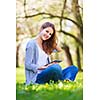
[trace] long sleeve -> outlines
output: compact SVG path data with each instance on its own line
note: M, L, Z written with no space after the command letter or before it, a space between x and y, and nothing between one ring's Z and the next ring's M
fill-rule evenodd
M30 71L36 72L38 68L38 66L39 65L35 64L36 58L36 52L35 47L36 49L35 45L34 45L30 42L29 42L26 47L26 51L25 60L25 68L28 70L32 70Z

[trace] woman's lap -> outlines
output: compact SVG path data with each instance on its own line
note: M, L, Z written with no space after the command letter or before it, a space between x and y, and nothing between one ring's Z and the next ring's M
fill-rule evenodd
M61 65L55 64L54 64L50 66L44 70L39 74L38 73L37 80L36 82L39 83L45 83L51 81L49 80L58 81L62 76L62 70L60 66Z
M36 82L37 83L41 84L49 82L51 80L53 80L55 82L59 80L67 80L68 79L74 81L77 73L78 72L78 68L77 67L73 65L66 68L62 70L60 65L58 64L54 64L48 67L48 68L44 70L39 74L38 74Z

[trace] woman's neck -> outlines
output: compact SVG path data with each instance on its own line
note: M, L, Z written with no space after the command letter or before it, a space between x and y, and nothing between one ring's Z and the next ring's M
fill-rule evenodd
M38 43L40 47L42 47L42 43L43 41L39 35L36 37L37 43Z

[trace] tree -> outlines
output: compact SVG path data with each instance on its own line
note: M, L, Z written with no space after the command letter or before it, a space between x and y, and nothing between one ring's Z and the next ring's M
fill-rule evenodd
M54 21L57 27L59 34L62 33L64 33L62 34L70 37L70 39L68 40L66 41L71 41L68 43L72 44L70 42L72 41L71 38L73 38L76 42L73 43L76 45L76 49L78 48L82 48L77 51L76 54L77 54L81 53L79 51L82 50L83 50L83 31L82 14L82 8L79 4L79 1L82 2L81 0L71 0L73 1L67 0L51 0L50 3L45 3L48 2L48 0L46 0L46 2L42 1L44 0L39 1L35 0L33 1L29 0L25 0L22 2L21 0L21 2L23 5L23 14L21 14L25 16L16 16L17 19L25 19L27 23L29 28L30 29L33 29L29 27L32 26L28 23L36 21L37 19L37 22L40 21L42 22L42 20L46 20L46 19ZM67 25L66 27L66 21L69 21L74 24L73 25L71 28L71 31L73 28L74 32L68 32L66 29ZM81 63L79 59L78 62L80 62L80 65L78 65L81 70ZM76 27L74 30L73 26L77 26ZM33 31L31 30L30 33L30 35ZM64 44L65 44L67 43L64 43L63 42L64 48L65 46ZM28 21L26 20L30 19L30 21ZM68 44L67 45L69 48ZM35 18L36 20L34 20ZM32 21L33 19L34 21Z

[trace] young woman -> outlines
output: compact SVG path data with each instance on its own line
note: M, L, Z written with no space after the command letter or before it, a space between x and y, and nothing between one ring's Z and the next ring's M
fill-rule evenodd
M50 80L53 80L55 82L59 80L69 80L74 81L77 73L78 72L78 68L73 65L66 68L62 70L60 65L56 63L50 63L50 59L49 55L55 50L57 51L61 51L61 50L58 46L56 42L57 41L55 28L53 24L49 22L46 22L41 26L39 34L33 39L30 40L27 44L26 48L25 63L25 70L26 80L26 84L29 85L30 83L34 84L36 83L43 84L48 82L48 84Z

